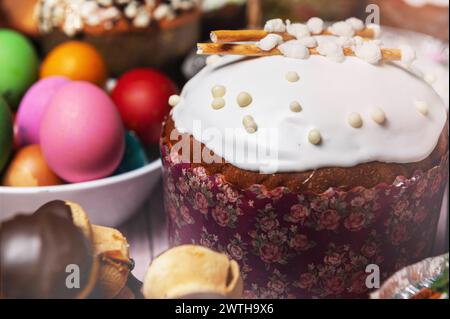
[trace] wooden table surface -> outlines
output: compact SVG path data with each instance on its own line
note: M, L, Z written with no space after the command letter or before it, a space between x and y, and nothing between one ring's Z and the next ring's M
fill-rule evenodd
M135 267L133 271L134 276L140 280L143 279L146 270L152 259L168 248L168 240L167 235L166 220L163 207L163 204L162 179L154 189L153 192L141 210L127 222L118 229L126 236L130 246L130 254L135 262Z

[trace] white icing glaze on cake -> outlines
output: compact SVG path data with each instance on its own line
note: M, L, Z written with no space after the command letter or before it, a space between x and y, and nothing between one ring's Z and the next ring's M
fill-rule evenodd
M266 172L266 166L272 172L297 172L324 167L350 167L362 163L376 161L403 163L417 162L427 157L434 150L446 120L446 110L441 99L428 84L397 65L392 64L372 65L356 57L347 58L341 63L335 63L321 56L311 56L308 60L293 59L279 56L252 59L236 58L225 58L216 64L207 66L184 87L179 104L171 112L177 129L182 133L188 133L227 161L240 168L255 171ZM270 145L272 153L278 156L268 158L266 163L256 160L236 160L244 154L229 152L236 141L248 143L247 151L253 152L255 146L266 147ZM211 89L216 85L223 85L226 89L226 106L218 111L211 108ZM244 108L238 106L236 98L243 90L252 95L252 104ZM356 129L349 124L348 119L352 113L358 113L362 120L362 126ZM250 115L255 124L255 131L250 134L243 125L243 118ZM221 138L212 139L201 134L204 130L212 128L221 133ZM288 72L298 72L299 82L288 82L285 77ZM260 139L269 130L278 143L267 143L268 139ZM427 105L427 115L419 112L416 105L418 101ZM289 106L296 100L301 106L301 112L293 112ZM311 140L311 131L320 134L320 143L315 139ZM233 134L224 134L228 130L232 130ZM195 128L200 122L201 130Z

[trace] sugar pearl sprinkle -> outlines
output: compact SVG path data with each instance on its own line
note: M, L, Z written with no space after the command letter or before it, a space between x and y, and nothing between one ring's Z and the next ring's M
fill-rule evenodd
M321 18L315 17L311 17L307 22L307 26L309 30L312 34L319 34L323 31L324 27L324 22Z
M302 108L299 102L295 101L291 102L290 106L290 110L295 113L301 112L302 110Z
M382 125L385 123L386 117L385 113L382 108L377 107L372 110L370 114L371 117L374 122L380 125Z
M286 28L287 32L291 35L298 39L305 37L309 37L311 34L307 25L299 23L292 23L288 20L287 19Z
M225 105L226 103L224 98L220 97L215 97L211 105L213 109L217 110L222 109Z
M340 36L352 37L355 35L355 31L352 26L352 24L345 21L340 21L335 23L330 27L330 31L335 35Z
M293 40L286 42L279 46L278 48L280 51L285 57L299 59L306 59L310 56L308 48L300 41L302 40Z
M254 120L252 116L248 115L244 116L244 117L242 122L244 127L248 133L252 134L256 132L257 130L257 125Z
M252 102L253 101L252 97L249 93L245 92L242 92L238 94L237 98L237 102L240 107L245 107L249 106Z
M283 39L280 35L274 34L268 34L266 37L261 40L256 44L261 50L265 51L269 51L281 44L283 43Z
M316 129L312 129L308 134L308 140L311 144L316 145L320 144L322 139L320 132Z
M427 103L423 101L415 101L415 105L417 109L423 116L427 116L429 111L429 108Z
M373 43L365 43L360 46L355 47L355 55L369 63L374 64L378 63L382 58L382 54L381 50L379 46Z
M266 22L264 29L267 32L286 32L286 26L283 20L281 19L273 19Z
M298 82L300 78L297 72L293 71L288 71L290 72L287 72L285 77L287 81L294 83L294 82Z
M170 97L168 102L171 107L174 107L180 103L181 99L182 98L178 95L174 95L170 96Z
M213 87L211 91L214 98L220 98L225 96L226 92L226 88L224 86L220 85L217 85Z
M350 115L349 113L348 119L347 119L350 126L354 128L361 128L363 124L363 121L360 115L361 114L355 113L351 113Z

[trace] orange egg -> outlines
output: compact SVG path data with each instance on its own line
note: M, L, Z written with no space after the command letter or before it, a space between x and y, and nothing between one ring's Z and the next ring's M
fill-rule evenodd
M63 182L49 167L43 155L39 145L30 145L21 149L17 152L7 170L3 179L3 186L20 187L29 187L44 186L59 185L63 183Z
M107 71L105 61L99 52L92 46L86 43L78 41L70 41L59 45L52 50L47 56L43 62L41 67L40 74L41 78L52 76L64 76L72 80L87 81L102 86L104 85L107 78Z

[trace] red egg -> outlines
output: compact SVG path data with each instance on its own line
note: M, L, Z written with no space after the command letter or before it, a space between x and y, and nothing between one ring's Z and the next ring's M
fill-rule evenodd
M118 108L119 112L126 127L130 130L135 131L145 144L153 144L158 142L161 130L161 125L165 115L169 113L170 109L168 102L170 96L177 93L177 89L174 83L168 77L156 70L145 68L140 68L129 71L119 78L116 86L112 92L111 96Z

